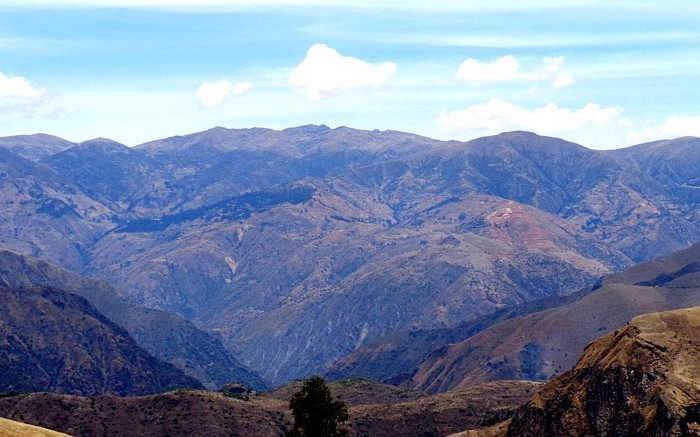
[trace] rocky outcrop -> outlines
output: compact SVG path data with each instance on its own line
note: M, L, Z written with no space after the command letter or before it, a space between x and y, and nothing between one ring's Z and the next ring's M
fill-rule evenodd
M507 436L642 436L700 436L700 307L686 309L645 315L634 318L628 325L590 344L574 369L546 384L535 397L517 412L508 429Z

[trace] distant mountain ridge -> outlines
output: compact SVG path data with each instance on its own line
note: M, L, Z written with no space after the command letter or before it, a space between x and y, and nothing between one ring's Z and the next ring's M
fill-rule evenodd
M442 142L402 132L304 126L285 130L216 128L198 133L155 141L130 149L102 140L83 144L31 161L0 149L0 187L5 208L0 226L0 245L53 261L75 272L103 278L125 291L133 302L178 313L216 335L243 362L276 383L323 370L364 343L398 331L452 327L502 309L549 296L566 294L591 284L602 275L700 242L700 218L693 171L699 164L698 139L686 138L616 151L597 151L566 141L525 132L511 132L466 142ZM300 187L310 193L298 202L258 204L238 214L238 199L267 199ZM684 149L683 156L667 152L645 158L653 150Z

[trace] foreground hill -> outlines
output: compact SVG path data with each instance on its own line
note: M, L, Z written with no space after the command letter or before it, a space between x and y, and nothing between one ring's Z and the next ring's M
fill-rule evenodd
M638 317L616 332L607 335L589 345L573 370L544 385L534 398L517 412L508 429L507 436L541 435L562 436L614 435L623 437L644 435L667 436L690 436L700 434L700 388L698 384L700 380L700 307L652 314Z
M53 287L84 297L99 311L111 320L125 329L140 346L155 357L173 364L188 375L200 381L209 389L216 389L232 381L236 381L254 389L261 390L267 388L267 383L258 375L250 371L231 356L218 339L198 329L190 322L177 315L136 305L121 297L118 291L105 282L72 273L44 261L28 256L21 255L0 248L0 284L10 287Z
M65 434L54 431L6 419L0 418L0 437L71 437Z
M593 283L600 276L681 248L700 239L700 220L691 171L700 161L694 150L700 140L688 138L662 146L668 150L683 149L684 161L671 152L659 167L644 165L644 146L617 153L590 150L569 141L522 132L511 132L466 142L441 142L405 133L304 126L285 130L220 128L156 141L131 149L104 139L85 142L37 160L26 159L7 149L0 149L0 200L5 205L0 223L0 244L18 252L40 256L75 272L98 277L118 286L132 302L176 313L216 335L235 356L275 384L322 371L363 344L394 332L449 328L508 307L556 295L564 295Z
M183 387L198 388L202 385L170 364L159 360L139 348L126 332L98 312L84 298L54 289L21 289L4 287L0 289L2 300L0 309L0 391L7 392L53 391L58 393L92 395L111 393L122 395L136 395L161 392Z
M151 396L124 398L111 396L81 397L42 393L0 397L0 416L61 430L77 437L99 436L142 437L170 435L200 437L261 436L283 436L293 423L286 396L291 394L290 386L264 396L251 395L245 400L216 393L184 390ZM361 381L342 381L333 384L332 390L351 402L349 427L351 436L389 437L399 435L407 437L441 436L458 430L475 429L507 419L534 394L539 384L517 381L499 382L436 396L419 396L414 392L402 395L398 389ZM361 404L363 396L368 396L370 404ZM389 403L375 403L384 399Z
M587 344L599 336L617 329L633 317L641 314L700 305L700 243L687 249L648 263L643 263L622 273L605 276L600 282L598 289L571 303L556 308L506 320L461 342L437 350L421 364L407 385L423 391L438 392L497 379L529 379L544 380L570 369Z

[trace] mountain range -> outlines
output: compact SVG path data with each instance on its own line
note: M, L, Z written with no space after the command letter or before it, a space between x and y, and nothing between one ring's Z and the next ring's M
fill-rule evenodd
M216 128L200 133L164 139L130 148L105 138L75 144L45 135L0 138L0 200L4 207L0 229L0 247L54 263L74 273L108 281L124 302L176 314L221 343L233 357L274 384L328 370L336 361L386 335L463 327L503 310L572 293L591 285L601 276L685 247L700 240L698 175L700 167L700 139L686 138L651 143L613 151L597 151L566 141L525 132L511 132L466 142L442 142L402 132L304 126L285 130ZM212 386L224 379L197 373ZM124 327L138 340L135 328Z

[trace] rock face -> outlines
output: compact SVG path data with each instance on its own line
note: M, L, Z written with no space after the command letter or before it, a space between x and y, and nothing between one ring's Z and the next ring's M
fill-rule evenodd
M624 272L604 276L599 282L595 291L584 294L572 302L547 310L508 319L464 340L436 350L420 364L406 386L429 392L438 392L500 379L546 380L571 368L587 344L601 335L615 330L637 315L700 305L700 276L697 272L700 265L700 243L687 249L656 260L638 265Z
M568 141L515 131L462 143L437 141L406 133L305 126L286 130L214 128L204 132L159 140L131 149L100 138L32 161L0 147L0 245L21 253L40 256L74 272L102 278L120 288L132 302L176 313L220 337L227 349L275 384L323 370L364 343L398 331L448 328L507 307L576 290L605 274L700 241L700 215L692 171L700 158L693 150L699 139L683 139L652 147L674 158L659 166L647 165L647 145L617 153L594 151ZM686 151L683 160L668 152L677 148Z
M605 336L589 345L574 369L546 384L535 397L517 412L508 429L508 436L544 435L559 436L682 436L700 435L700 319L700 308L687 309L646 315L635 318L627 325L616 332Z
M126 332L97 311L84 298L54 289L28 289L0 288L3 303L0 308L0 391L9 392L53 391L59 393L82 395L95 395L109 393L126 396L161 392L179 388L200 388L201 384L170 364L156 359L138 347Z

